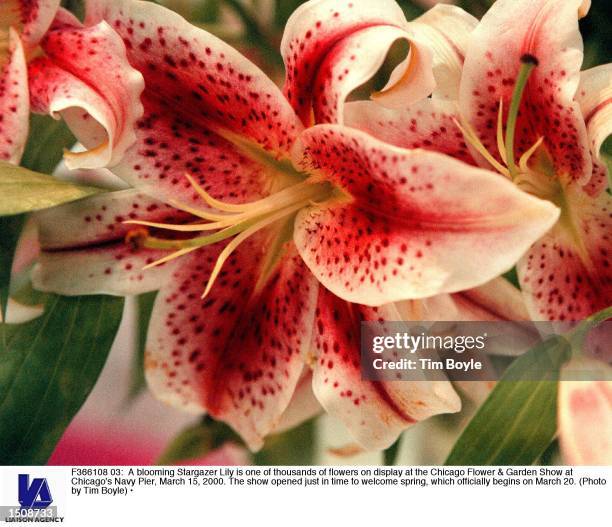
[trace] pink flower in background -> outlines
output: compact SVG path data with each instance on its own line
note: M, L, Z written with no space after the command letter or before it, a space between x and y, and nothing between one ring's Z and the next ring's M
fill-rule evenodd
M603 379L612 379L612 368L602 362L587 358L573 358L562 370L562 376L559 385L559 397L558 414L560 445L564 462L574 465L612 465L612 380L593 380L594 378ZM579 376L580 372L585 374L584 379Z
M555 206L526 194L493 173L436 153L392 147L360 131L333 124L307 128L309 104L339 110L349 89L374 73L384 55L365 46L379 29L384 47L408 34L395 26L398 11L370 2L308 2L288 25L282 51L294 77L287 80L286 97L259 69L219 39L188 24L184 19L152 3L89 1L86 27L106 22L123 39L129 61L145 78L144 115L135 124L136 141L112 171L136 188L101 195L39 214L43 255L34 276L36 287L64 294L135 294L160 288L149 329L146 364L149 385L160 399L194 413L205 412L234 426L252 448L260 447L264 436L277 428L307 367L313 367L312 389L323 407L343 421L361 443L370 448L385 448L409 425L437 413L458 410L459 402L449 383L366 383L359 376L359 321L399 318L389 302L461 290L483 283L508 269L558 218ZM427 96L427 49L418 47L389 91L411 85ZM290 87L308 65L319 72L315 99L305 101ZM97 106L84 106L90 117L71 122L77 137L90 149L98 143L91 138ZM50 111L53 99L33 88L34 108ZM334 80L338 66L352 60L355 77ZM49 35L53 49L65 49L64 35ZM39 61L40 75L45 75L47 64ZM294 400L296 408L313 409Z
M151 440L150 433L140 434L134 434L127 431L118 431L120 435L108 435L105 430L97 430L95 425L86 428L72 427L63 435L47 464L54 466L72 465L111 465L153 465L167 444ZM234 444L229 443L199 458L185 460L184 464L195 465L217 465L228 466L249 464L249 459L245 450Z

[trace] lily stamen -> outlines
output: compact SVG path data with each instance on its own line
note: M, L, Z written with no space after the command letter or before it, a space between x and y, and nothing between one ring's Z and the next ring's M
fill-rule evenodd
M526 184L536 189L535 185L521 176L530 173L528 162L543 142L544 137L540 137L528 150L523 153L517 166L514 159L514 139L519 107L530 73L538 63L536 58L527 54L521 58L522 64L513 93L506 123L505 137L503 127L503 98L499 103L496 139L498 151L504 165L497 160L482 143L473 127L461 116L461 122L455 119L455 123L462 133L466 141L476 149L490 165L500 173L513 179L518 184Z
M210 276L205 289L201 297L203 299L208 295L223 265L237 247L248 238L260 230L285 217L292 213L297 211L306 205L301 203L295 205L288 210L284 210L270 216L239 234L227 245L219 255Z
M311 195L315 186L311 179L296 184L260 200L243 204L239 204L227 203L216 199L206 192L190 175L186 174L186 176L200 197L210 206L221 211L232 213L240 213L244 216L254 213L260 214L267 210L269 211L278 210L280 204L294 202L298 196L305 195Z
M205 220L212 220L205 223L182 224L173 224L134 220L128 220L123 223L140 226L140 230L130 231L126 237L126 243L133 243L134 233L138 233L138 245L144 248L173 251L172 253L145 266L145 270L168 262L185 255L197 249L234 237L219 255L204 292L203 297L208 294L225 261L240 244L255 233L275 222L292 215L304 207L319 203L332 196L332 188L328 183L313 182L308 180L284 189L275 194L254 202L242 204L229 204L216 199L206 192L189 174L185 176L197 193L208 205L227 214L205 211L182 204L179 208ZM198 232L216 230L213 234L186 239L168 239L152 236L142 227L148 227L180 232Z
M544 139L543 135L526 151L522 155L519 161L519 168L521 173L528 173L529 169L528 162L532 156L536 151L542 143Z
M500 99L498 115L497 128L497 145L499 154L503 162L507 164L506 148L504 140L503 127L503 99Z
M461 131L466 141L470 144L500 173L508 177L510 176L508 169L499 163L490 153L477 136L476 132L464 118L461 118L461 124L458 120L454 119L455 124Z

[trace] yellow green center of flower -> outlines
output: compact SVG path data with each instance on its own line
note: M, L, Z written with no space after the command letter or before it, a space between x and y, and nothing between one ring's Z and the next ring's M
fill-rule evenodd
M482 143L477 134L468 122L464 119L456 123L462 132L465 138L494 169L512 180L524 190L539 197L557 202L561 188L554 172L554 168L550 157L542 145L545 137L540 137L535 143L522 154L517 164L514 153L515 134L520 105L528 79L538 62L536 58L530 55L524 55L521 59L521 65L510 103L506 124L505 135L503 128L503 101L500 100L497 124L497 147L502 163L497 160ZM536 163L530 164L531 159L536 159Z
M132 246L174 251L167 256L148 265L145 269L160 265L198 249L227 239L233 238L220 253L202 297L208 294L225 261L242 242L260 230L283 219L293 216L301 209L307 206L325 201L333 196L333 187L328 183L312 177L287 187L269 196L254 202L242 204L227 203L216 199L204 190L190 175L185 174L192 186L208 207L203 210L172 199L169 204L202 220L192 224L178 225L133 220L124 223L187 233L213 231L217 232L187 239L173 240L149 236L148 231L140 230L131 231L126 238L126 242Z

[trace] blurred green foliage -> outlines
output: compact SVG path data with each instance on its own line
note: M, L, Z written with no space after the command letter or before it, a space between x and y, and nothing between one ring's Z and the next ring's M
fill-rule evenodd
M157 295L157 291L141 294L136 297L137 323L136 341L132 366L130 386L128 393L128 403L134 400L146 387L146 381L144 371L144 359L147 334L155 300Z

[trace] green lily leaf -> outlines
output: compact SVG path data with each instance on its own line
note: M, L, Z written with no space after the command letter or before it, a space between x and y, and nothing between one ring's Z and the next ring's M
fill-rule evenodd
M226 442L231 441L242 444L241 439L226 425L205 416L201 422L187 428L182 431L169 445L159 458L156 463L160 465L169 465L196 459L204 456L213 450L220 447Z
M72 147L77 141L63 120L56 120L49 116L32 114L30 118L30 128L29 137L20 165L31 170L48 174L52 173L63 157L63 149Z
M47 116L32 114L30 120L30 136L24 152L21 164L28 169L46 173L52 172L62 158L62 148L67 148L75 143L75 138L63 121L59 121ZM10 272L14 253L22 227L25 222L25 216L0 217L0 311L4 316L9 292Z
M59 180L52 176L36 172L0 161L0 216L9 216L49 208L64 203L77 200L96 193L102 190L92 187L82 186Z
M5 320L6 312L6 308L8 300L11 275L11 269L15 251L24 221L24 216L20 215L10 217L0 218L0 312L2 315L1 320Z
M570 357L571 347L564 337L555 336L538 345L514 361L502 377L488 398L459 437L446 461L446 465L530 465L538 459L553 441L557 429L556 407L559 372L562 365Z
M130 402L144 390L146 386L146 380L144 374L144 358L146 341L150 318L152 313L153 307L157 292L154 292L142 294L137 297L137 330L135 352L132 366L131 379L128 397L128 402Z
M38 465L46 462L64 431L91 391L103 367L121 321L124 299L103 296L75 297L60 297L52 295L47 298L44 315L33 321L20 325L5 325L5 342L0 342L0 465Z
M394 466L397 464L397 460L401 443L401 435L392 445L383 452L383 460L385 466Z
M315 420L311 419L300 425L285 432L267 437L263 448L254 455L254 464L259 465L312 465L315 452L314 446L315 442Z

